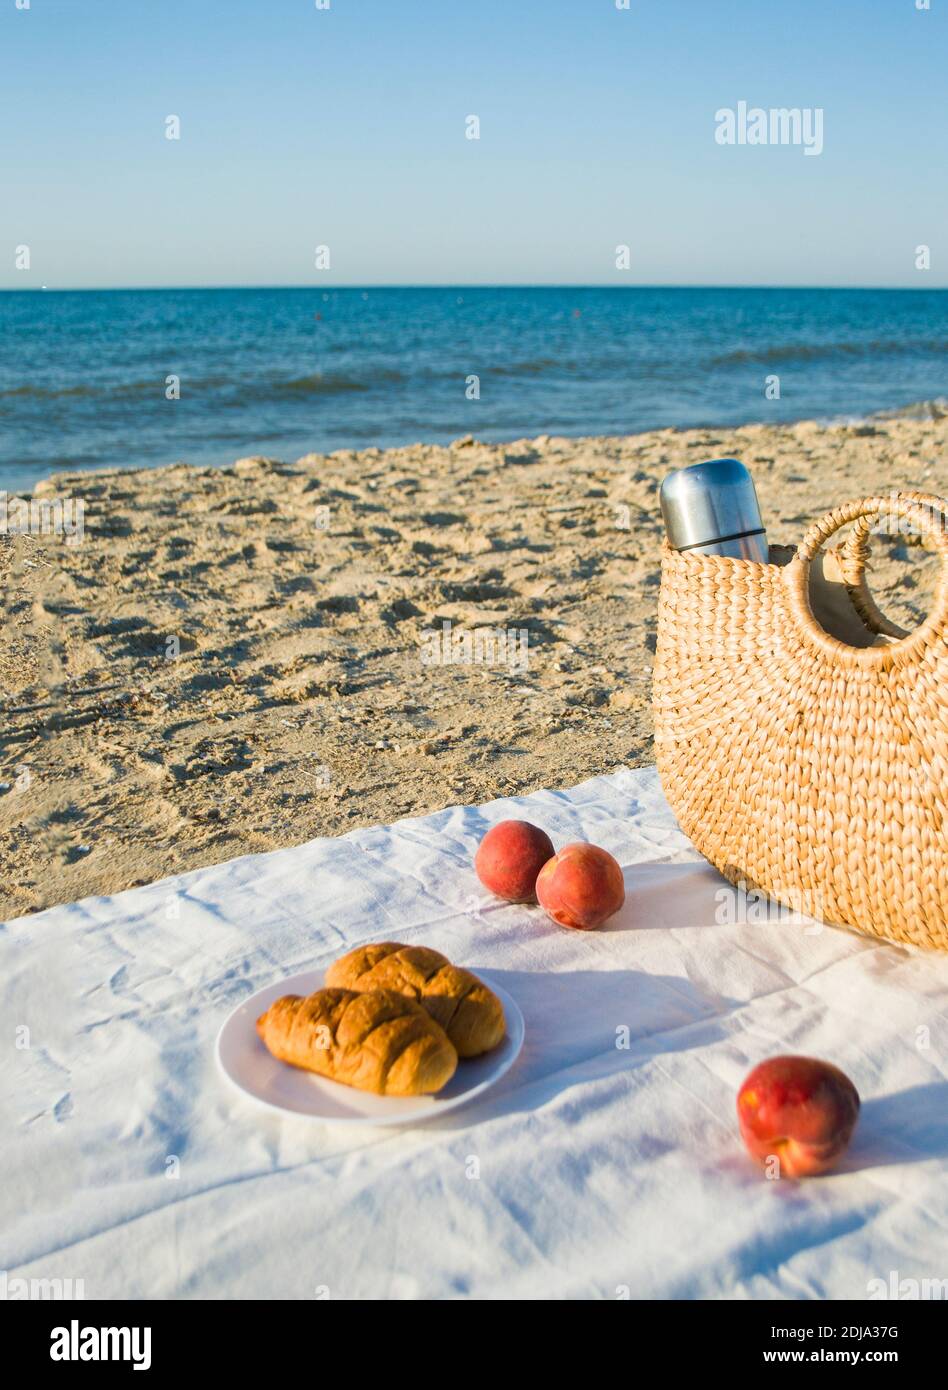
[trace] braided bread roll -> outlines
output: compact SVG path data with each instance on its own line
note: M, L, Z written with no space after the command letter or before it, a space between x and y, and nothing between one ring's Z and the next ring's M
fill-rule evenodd
M461 1058L470 1058L486 1052L498 1045L504 1037L506 1025L502 1006L497 996L470 971L453 966L442 954L429 948L386 942L358 947L332 964L326 974L326 985L360 991L387 989L417 1001L444 1030Z
M438 1092L452 1077L457 1065L457 1053L444 1032L424 1009L398 992L382 990L371 993L358 993L343 989L324 988L306 997L286 994L257 1019L257 1032L269 1051L281 1061L353 1087L380 1095L404 1097Z

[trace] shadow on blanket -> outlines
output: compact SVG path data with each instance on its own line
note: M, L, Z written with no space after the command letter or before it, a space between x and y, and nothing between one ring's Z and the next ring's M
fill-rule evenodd
M703 1047L726 1036L730 1011L740 1006L739 1001L705 991L687 978L624 970L545 972L490 970L489 977L516 998L525 1016L526 1032L523 1050L511 1072L481 1101L425 1126L449 1130L466 1129L483 1118L536 1110L575 1086L642 1068L657 1056ZM585 1106L596 1106L587 1096Z
M948 1082L934 1082L864 1101L858 1126L850 1149L839 1168L840 1172L882 1167L927 1160L948 1158Z

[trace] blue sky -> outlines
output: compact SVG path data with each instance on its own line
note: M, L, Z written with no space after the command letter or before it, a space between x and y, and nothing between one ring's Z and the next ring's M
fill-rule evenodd
M929 288L948 286L948 0L921 12L908 0L630 0L628 11L607 0L336 0L324 11L305 0L88 0L0 1L0 101L5 139L0 231L0 287L475 283L884 285ZM715 111L744 101L760 107L822 107L825 150L812 158L799 147L720 146L714 141ZM931 270L915 269L915 247L931 246ZM331 269L314 268L314 246L329 245ZM181 140L164 138L168 115L181 117ZM615 269L615 247L630 246L630 270ZM31 269L15 270L17 245L29 245ZM479 116L481 139L465 139L465 118Z

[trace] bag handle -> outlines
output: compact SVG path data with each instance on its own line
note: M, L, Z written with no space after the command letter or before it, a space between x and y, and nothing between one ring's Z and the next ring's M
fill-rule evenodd
M850 535L835 552L843 579L849 590L851 599L861 618L872 631L898 639L908 636L910 631L897 625L881 611L869 589L866 574L870 557L870 534L877 514L868 514L857 519ZM911 500L932 511L944 514L948 509L948 504L936 496L914 491L901 491L897 495Z
M830 511L807 530L793 560L784 571L794 614L802 632L811 642L848 667L867 666L885 667L901 662L948 630L948 503L922 494L897 493L887 496L874 496L845 504ZM868 553L868 518L874 519L880 515L898 515L913 523L924 536L930 536L943 562L931 612L923 624L910 634L894 626L876 609L885 631L898 639L884 647L855 648L833 637L820 626L813 613L809 597L809 572L811 563L818 552L837 531L851 522L858 522L856 546L843 557L857 567L850 570L850 575L863 574Z

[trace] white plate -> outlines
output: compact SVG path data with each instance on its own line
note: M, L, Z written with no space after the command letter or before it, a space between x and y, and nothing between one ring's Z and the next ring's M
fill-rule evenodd
M436 1095L401 1098L379 1096L351 1088L281 1062L272 1056L256 1034L255 1019L284 994L308 995L323 986L325 971L309 971L265 987L239 1006L226 1020L218 1035L216 1051L219 1066L229 1081L246 1096L267 1108L333 1124L343 1123L382 1126L417 1124L444 1114L482 1094L509 1070L522 1048L525 1028L522 1013L512 997L483 972L476 972L500 999L505 1012L506 1034L500 1045L482 1057L460 1061L452 1080Z

